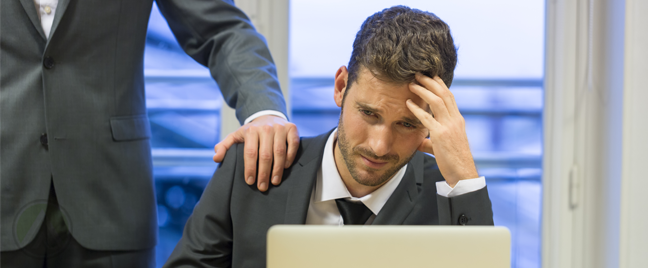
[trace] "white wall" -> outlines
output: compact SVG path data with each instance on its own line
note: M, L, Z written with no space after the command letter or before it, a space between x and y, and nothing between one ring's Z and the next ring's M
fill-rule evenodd
M648 72L647 43L648 21L642 16L647 10L646 1L579 0L561 1L547 1L547 17L544 137L545 141L543 187L543 267L648 267L647 249L648 241L648 218L645 214L648 195L642 193L648 186L640 169L648 160L645 138L648 134L647 106L641 106L648 98L645 87L641 88L640 76Z

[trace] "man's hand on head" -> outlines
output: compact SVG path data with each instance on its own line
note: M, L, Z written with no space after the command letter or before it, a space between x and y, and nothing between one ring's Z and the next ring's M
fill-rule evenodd
M437 76L431 78L421 74L416 74L416 79L419 84L411 83L409 87L411 91L422 98L425 102L429 104L432 114L426 111L409 99L406 103L411 112L418 118L429 131L429 139L425 139L418 149L423 152L429 153L434 155L440 170L449 185L453 188L459 180L476 178L479 177L474 162L470 149L465 128L465 122L463 117L460 113L453 95L445 84L442 79Z
M216 162L222 162L226 152L233 144L238 143L245 142L244 154L245 178L247 184L251 185L257 182L257 186L260 191L267 191L270 182L274 185L279 185L281 181L284 169L291 166L295 158L300 141L298 131L295 125L280 117L270 115L266 115L255 119L247 124L243 125L236 131L214 146L215 154L212 159ZM258 161L258 172L257 169L257 159Z

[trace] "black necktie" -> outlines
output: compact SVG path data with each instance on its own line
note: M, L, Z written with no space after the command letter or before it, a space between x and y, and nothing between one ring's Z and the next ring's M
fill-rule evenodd
M373 215L372 211L367 208L362 202L354 202L344 199L335 199L336 203L345 225L364 225L371 215Z

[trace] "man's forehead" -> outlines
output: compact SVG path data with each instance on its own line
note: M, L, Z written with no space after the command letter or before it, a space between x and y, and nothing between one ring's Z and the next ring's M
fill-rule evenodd
M392 86L401 86L406 85L409 83L407 82L397 82L386 79L382 76L379 75L365 67L361 67L358 71L358 78L356 79L356 83L375 84L382 84Z
M360 87L364 94L375 95L375 94L384 95L389 95L390 97L404 99L412 98L416 99L419 97L412 93L409 89L409 83L389 81L380 78L375 76L366 68L362 68L359 72L358 78L355 81L353 87Z
M358 86L364 89L369 94L387 94L393 97L401 98L405 100L410 99L416 101L421 98L419 97L409 90L409 86L411 82L397 82L382 79L373 75L371 71L364 67L359 70L359 76L354 83ZM418 82L413 81L412 82L418 84Z
M424 109L429 111L429 106L417 95L410 91L409 87L410 83L402 82L387 81L378 77L374 76L372 72L366 67L361 67L358 71L357 79L352 83L354 83L352 91L356 91L356 100L368 107L372 107L378 111L378 106L386 99L391 99L396 100L397 105L393 105L391 110L404 110L403 115L407 115L413 118L413 121L419 122L417 118L410 112L405 103L406 99L410 99ZM415 80L414 83L418 84Z

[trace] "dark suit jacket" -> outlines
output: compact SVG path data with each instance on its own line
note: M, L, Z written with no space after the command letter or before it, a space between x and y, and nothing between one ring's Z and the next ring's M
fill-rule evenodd
M207 186L191 217L187 222L181 239L164 267L266 267L266 234L268 229L275 224L304 224L317 172L321 165L323 152L329 133L316 137L302 139L295 164L284 172L283 181L279 186L273 186L266 193L259 192L255 186L249 186L244 182L243 144L236 145L227 152L225 159ZM466 225L493 225L491 205L486 188L478 191L451 198L445 198L437 195L435 182L443 180L433 157L417 152L410 162L403 179L373 222L374 225L445 225L458 224L461 219L467 220Z
M145 103L143 57L147 27L153 0L59 0L49 40L45 38L33 0L2 0L0 30L0 116L1 250L17 250L32 240L42 221L52 179L62 209L67 218L72 235L84 247L100 250L122 250L151 248L156 244L157 222L149 137L151 136ZM255 31L247 17L228 0L199 1L195 0L157 0L158 5L183 49L198 62L209 67L229 105L235 107L240 121L261 110L276 110L285 113L285 105L276 76L275 68L263 37ZM41 133L48 133L48 149L41 144Z

